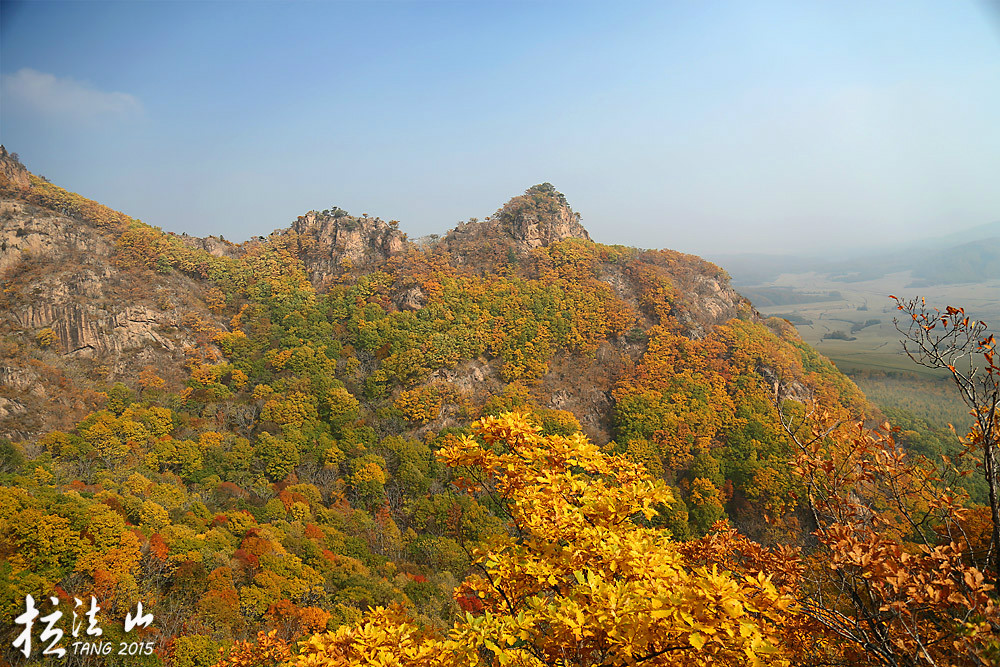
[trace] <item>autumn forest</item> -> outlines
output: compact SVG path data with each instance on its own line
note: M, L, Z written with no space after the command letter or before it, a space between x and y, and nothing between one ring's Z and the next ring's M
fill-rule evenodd
M998 444L998 364L988 328L954 304L930 304L901 295L892 303L913 362L948 370L969 414L953 431L904 411L884 413L783 319L763 317L731 287L725 270L693 255L595 243L563 195L548 183L532 186L483 219L471 218L438 238L409 239L396 222L333 208L305 213L283 230L239 244L166 232L52 184L3 151L0 172L0 665L136 665L189 667L769 665L981 666L1000 663ZM87 636L84 614L94 600L102 634ZM113 643L110 655L85 652L73 643ZM153 621L134 625L139 603Z

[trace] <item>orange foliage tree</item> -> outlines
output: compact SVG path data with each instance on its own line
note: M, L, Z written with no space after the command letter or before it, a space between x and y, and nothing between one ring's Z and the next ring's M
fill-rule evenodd
M788 418L785 426L798 449L796 471L805 483L808 504L818 544L805 561L809 566L800 602L801 612L852 645L856 653L883 665L993 665L1000 656L1000 614L993 596L993 589L979 569L969 563L969 538L964 532L971 511L963 492L954 490L933 468L909 455L893 441L888 424L875 431L860 424L844 424L823 412L802 415Z
M966 450L963 454L980 466L988 487L991 528L990 549L977 555L977 562L981 569L992 569L996 578L1000 578L1000 473L998 454L1000 447L1000 368L996 352L996 337L988 331L988 324L970 318L963 308L947 307L944 312L927 306L924 299L905 300L892 296L899 310L909 317L895 324L903 337L903 348L913 361L925 367L948 370L962 400L970 410L974 422L965 440Z

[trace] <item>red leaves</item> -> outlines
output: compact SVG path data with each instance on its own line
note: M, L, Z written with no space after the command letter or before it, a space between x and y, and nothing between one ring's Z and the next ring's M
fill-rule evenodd
M258 633L256 641L237 641L230 650L226 658L217 663L216 667L268 667L285 662L291 656L291 648L287 642L276 637L276 631L266 634L262 632Z
M222 495L227 495L236 498L244 498L249 497L249 493L237 485L227 481L219 484L215 487L215 492Z
M259 567L259 558L255 555L249 553L242 549L237 549L233 554L232 559L240 563L245 568L255 568Z
M456 603L463 612L477 614L483 611L485 606L482 600L480 599L475 591L464 586L455 590L454 597Z

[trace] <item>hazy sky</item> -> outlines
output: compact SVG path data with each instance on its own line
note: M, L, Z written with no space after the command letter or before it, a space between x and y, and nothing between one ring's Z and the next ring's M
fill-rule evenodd
M411 236L444 232L462 218L483 217L532 184L548 180L564 193L596 240L709 254L882 243L1000 220L1000 14L996 3L951 1L629 2L14 2L2 0L0 141L51 181L166 229L241 240L282 227L306 210L332 207L398 220Z

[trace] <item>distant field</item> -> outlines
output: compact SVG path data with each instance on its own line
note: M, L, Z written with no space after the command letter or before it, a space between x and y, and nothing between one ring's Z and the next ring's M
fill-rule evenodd
M852 351L849 342L843 343L839 341L825 341L820 345L814 345L821 353L835 363L840 370L847 374L868 370L902 373L933 379L943 379L949 377L948 371L944 371L928 369L917 365L904 355L892 353L883 353L868 351Z
M908 411L925 419L935 426L941 427L952 424L962 435L971 423L971 418L968 409L960 399L956 390L949 379L933 379L928 377L895 373L884 374L869 371L851 372L844 370L866 395L870 401L884 410L895 409Z
M903 298L923 296L931 306L943 308L949 305L964 307L970 316L986 321L994 332L1000 332L1000 281L995 280L980 284L913 287L909 271L862 282L843 282L815 273L783 274L767 285L745 286L746 292L767 294L768 288L786 296L790 290L799 294L823 295L823 300L781 305L757 306L762 315L784 317L793 323L803 338L854 379L872 401L883 408L904 408L940 425L951 422L958 427L966 423L968 413L946 381L949 373L927 369L916 364L903 353L893 321L899 313L889 295L894 294ZM829 294L839 292L840 299L830 299Z
M1000 325L1000 280L986 283L915 288L907 287L911 282L909 272L888 275L878 280L851 283L832 280L828 276L811 273L783 275L768 285L747 288L748 292L770 287L810 294L839 292L842 298L787 305L763 306L757 307L762 314L784 316L793 321L804 340L841 365L843 370L869 367L884 370L897 370L932 375L912 362L903 354L893 322L898 313L889 295L895 294L901 297L924 296L929 304L942 308L949 305L963 306L971 316ZM823 336L841 335L851 340L828 339Z

